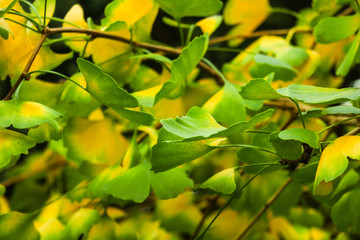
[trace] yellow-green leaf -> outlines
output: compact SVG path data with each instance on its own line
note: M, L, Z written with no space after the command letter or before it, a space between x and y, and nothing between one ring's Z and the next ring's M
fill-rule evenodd
M18 156L21 154L28 154L28 149L29 149L35 146L36 144L35 140L22 134L18 133L14 131L4 129L0 129L0 169L2 169L11 163L12 157Z
M333 189L331 181L343 174L346 169L348 165L348 157L355 159L360 160L360 136L344 136L338 138L331 144L326 147L323 151L320 159L315 178L314 187L314 193L320 195L326 195L330 193Z

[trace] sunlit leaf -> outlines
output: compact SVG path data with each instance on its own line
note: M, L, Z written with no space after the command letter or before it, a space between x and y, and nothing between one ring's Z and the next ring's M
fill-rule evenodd
M314 131L307 129L295 128L291 128L293 129L288 129L284 130L279 133L279 137L284 140L294 140L302 142L307 144L311 147L314 148L318 148L319 141L319 137L318 136Z
M49 220L38 229L40 233L41 237L41 240L62 240L67 238L67 234L65 230L65 227L61 221L55 218L53 218Z
M22 134L18 133L14 131L4 129L0 129L0 168L1 169L5 167L9 164L10 164L12 157L18 156L21 154L28 154L28 149L29 149L35 146L36 144L35 140Z
M96 224L100 219L100 215L97 211L93 209L82 208L76 212L67 223L66 227L66 231L70 238L71 239L79 239L80 236L84 234L88 233L92 226Z
M32 139L36 139L37 143L42 143L46 141L54 140L58 140L62 137L60 125L57 129L53 127L47 123L44 123L35 128L31 128L28 132L28 136L34 138Z
M186 79L194 69L200 61L206 52L208 44L208 35L203 35L192 40L187 47L183 49L181 54L178 58L174 60L171 69L171 78L166 82L165 82L160 91L156 94L155 99L155 103L161 99L170 96L174 98L178 97L182 95L184 91L186 83Z
M90 103L91 99L91 95L85 90L76 85L72 82L71 81L67 81L64 85L64 87L63 91L61 95L61 100L70 102L74 102L86 104ZM85 88L86 86L86 82L84 78L81 73L77 73L70 77L70 78L77 83Z
M131 200L138 203L145 201L148 196L150 192L150 164L146 163L142 163L132 168L130 168L113 179L105 186L105 192L117 198L125 200Z
M39 13L44 13L45 7L45 1L46 1L46 17L52 17L55 11L56 1L57 0L36 0L33 4L35 8L36 8ZM50 20L48 18L46 21L46 25L48 24ZM32 9L30 9L33 14L34 14L34 10Z
M357 200L360 198L360 189L356 189L352 191L344 194L337 203L333 206L331 214L332 219L336 225L339 231L348 231L350 227L350 232L360 234L360 201Z
M128 145L127 140L119 134L117 132L114 125L109 120L91 121L81 118L77 118L69 121L66 128L64 130L64 143L68 150L68 156L75 161L86 161L98 163L113 164L120 160L120 159L125 152Z
M348 163L348 157L355 159L360 160L360 136L344 136L338 138L331 144L326 147L323 151L318 166L314 183L314 193L320 195L326 195L330 193L333 189L331 181L340 176L347 169Z
M209 16L215 14L220 11L223 5L221 1L217 0L199 0L195 1L191 0L174 0L170 1L164 0L154 0L159 4L160 8L173 17L177 20L179 20L184 17L189 17L193 16L200 17L204 17Z
M132 26L136 22L143 17L150 11L152 10L153 6L153 0L139 0L135 1L131 0L115 0L108 4L105 9L105 14L106 18L102 20L102 25L107 25L114 22L119 21L125 21L128 26Z
M34 214L25 214L18 212L13 211L6 214L0 215L0 239L23 239L36 240L40 239L40 235L33 225Z
M11 125L16 128L30 128L39 125L43 123L48 123L54 127L59 128L59 125L55 119L62 115L61 114L49 108L44 105L34 102L23 101L17 99L13 99L8 101L0 101L0 114L1 118L0 123L0 127L8 127Z
M199 188L206 189L210 189L218 193L228 194L228 195L233 193L236 189L237 183L236 169L232 168L228 169L226 169L212 176L199 186Z
M194 184L191 178L187 177L185 170L181 168L175 168L170 170L157 173L150 172L150 178L151 186L154 191L156 195L159 199L165 199L174 198L177 196L187 188L192 188Z
M359 29L360 19L360 15L356 14L357 15L348 16L332 17L328 17L321 19L314 29L314 37L318 43L324 43L324 44L338 41L351 36Z
M3 0L0 5L0 18L1 18L10 10L11 10L18 1L19 0Z
M253 1L241 0L231 0L227 2L227 3L224 9L224 17L225 23L229 25L240 24L250 24L254 22L258 24L265 20L267 16L271 10L268 0L257 0Z
M0 39L0 50L1 54L0 63L1 66L0 71L0 79L5 79L7 75L13 79L18 78L24 69L34 49L38 43L42 35L28 30L22 26L9 21L6 21L15 37L6 39ZM59 54L52 51L49 46L42 46L29 71L41 69L52 69L56 67L66 60L72 57L72 53ZM14 15L9 16L10 19L26 25L26 20L22 17ZM16 4L13 9L23 12L20 4Z
M203 33L208 33L210 37L210 35L214 32L216 31L216 30L220 25L222 21L223 17L218 15L216 15L203 19L196 23L196 25L200 27Z
M334 9L335 6L336 8L336 1L338 0L313 0L312 3L312 8L317 11L320 12L328 11Z

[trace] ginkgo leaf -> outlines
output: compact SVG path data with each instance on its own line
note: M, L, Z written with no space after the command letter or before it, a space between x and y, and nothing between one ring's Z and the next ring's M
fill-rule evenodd
M4 16L7 12L11 10L18 1L19 0L3 0L2 2L1 0L0 7L0 18Z
M107 215L103 215L99 221L90 229L87 239L90 240L95 240L104 239L115 240L116 236L115 232L116 228L115 221Z
M300 142L308 144L310 147L315 148L319 148L319 138L317 134L313 131L308 129L294 128L290 129L287 129L280 132L278 136L282 139L285 140L293 140L300 141Z
M140 19L152 10L153 6L153 0L139 0L135 1L131 0L116 0L109 3L106 7L104 12L106 17L102 21L102 25L107 25L114 22L119 21L124 21L129 27L133 25Z
M0 127L8 127L11 125L16 128L30 128L45 123L49 123L53 127L59 129L60 127L55 119L61 116L61 114L51 109L46 106L39 103L19 100L20 99L12 99L8 101L0 101Z
M338 68L336 72L336 75L339 76L343 76L347 75L352 65L355 58L357 52L359 48L360 40L360 32L359 30L355 38L352 43L350 48L347 53L345 57Z
M196 23L197 26L199 26L203 33L208 33L209 35L210 36L220 25L222 21L223 17L219 15L213 15L215 16L208 17L203 19Z
M80 236L84 234L88 233L92 226L96 224L100 219L101 217L99 213L95 210L93 209L81 208L75 213L67 223L66 227L66 231L70 239L79 239Z
M62 135L61 136L62 127L61 129L59 125L57 128L52 127L50 124L46 123L44 123L35 128L31 128L28 133L28 136L34 138L32 139L36 139L37 143L41 143L52 140L58 140L60 139Z
M263 79L253 79L246 84L246 85L241 88L240 94L243 98L247 99L256 100L269 100L273 99L282 98L283 96L279 94L276 90L272 88L269 82Z
M18 156L21 154L28 154L28 149L29 149L35 146L36 144L35 140L22 134L18 133L14 131L4 129L0 129L0 143L1 141L0 148L0 169L2 169L8 165L10 164L12 156L13 157Z
M79 162L83 161L87 161L96 163L113 164L120 160L126 150L128 143L126 139L119 134L117 132L114 125L108 120L92 121L80 118L74 118L69 121L63 133L64 137L63 138L65 146L68 148L68 155L71 159Z
M322 195L326 195L330 193L333 189L332 184L332 180L340 176L347 169L348 163L348 157L353 159L360 160L360 136L344 136L338 138L331 144L326 147L323 151L320 159L315 178L314 185L314 194Z
M170 1L164 0L154 0L159 4L160 8L173 17L178 21L184 17L189 17L193 16L200 17L204 17L212 15L216 13L221 10L222 6L222 2L218 0L199 0L195 1L191 0L174 0Z
M126 170L116 177L105 186L105 192L117 198L125 200L131 200L138 203L145 201L148 196L150 192L150 164L145 162L132 168Z
M161 120L162 126L168 131L188 141L193 140L206 139L211 138L222 137L226 137L232 134L241 132L256 125L257 124L265 120L272 115L273 111L274 110L270 109L256 115L251 119L247 122L245 121L241 121L233 124L226 128L218 124L212 116L200 107L194 107L189 110L187 115L180 118L178 117L174 119L167 119Z
M26 65L34 49L38 43L42 35L28 30L22 26L12 22L8 21L8 24L15 37L6 39L0 39L0 50L1 54L0 63L1 66L0 71L0 79L5 79L8 75L13 79L19 77ZM73 56L72 52L63 54L54 53L50 48L50 46L42 46L30 69L30 70L47 69L52 69L56 67L66 60ZM26 25L26 19L20 16L14 15L9 15L8 18ZM19 3L17 3L13 8L18 11L24 12Z
M40 234L36 229L33 224L34 214L25 214L18 212L13 211L8 213L0 215L0 239L19 239L40 240Z
M320 20L314 29L314 36L317 42L325 44L338 41L351 36L359 29L360 19L360 15L356 14L356 15L347 16L333 17L326 17Z
M68 237L66 232L65 229L66 229L64 225L61 221L56 218L53 218L49 220L39 228L38 229L40 233L41 237L41 240L62 240L67 238Z
M210 189L218 193L228 194L227 195L231 194L235 191L237 186L236 181L237 183L236 169L232 168L230 168L222 171L212 176L199 186L199 188L206 189Z
M187 177L185 170L181 168L175 168L167 171L160 172L158 173L150 172L150 180L151 186L154 191L156 195L159 199L167 199L174 198L184 191L187 188L192 188L194 184L191 178Z
M179 57L173 61L171 69L171 77L168 81L164 83L160 91L156 95L154 104L163 98L168 97L171 93L173 98L177 98L183 94L185 87L185 81L186 79L194 69L203 57L206 52L208 44L208 35L203 35L192 40L187 47L183 49ZM172 91L176 90L175 93Z
M360 109L352 106L346 105L341 105L337 106L325 108L321 113L324 115L331 114L360 114Z
M64 84L64 87L63 91L61 95L61 100L70 102L74 102L86 104L90 103L91 99L91 95L85 90L81 88L73 83L69 81L68 81ZM77 73L70 77L70 78L77 83L85 88L86 86L86 82L84 78L81 73Z
M240 94L238 94L238 90L236 86L230 82L226 81L224 87L211 97L202 107L203 109L207 111L215 118L217 122L228 125L232 124L237 122L246 120L246 110L245 103ZM234 108L237 111L233 111Z

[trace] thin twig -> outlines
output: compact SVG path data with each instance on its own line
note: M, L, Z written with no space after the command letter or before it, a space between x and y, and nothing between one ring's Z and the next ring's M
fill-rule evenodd
M241 240L248 232L252 227L259 219L262 215L274 202L287 187L291 182L294 179L290 178L286 180L286 181L272 196L258 212L252 219L250 222L240 234L236 238L237 240Z
M24 78L25 80L27 76L26 76L30 69L41 47L48 35L46 29L43 34L42 34L37 46L35 48L27 64L22 73L14 85L10 90L7 95L3 100L5 101L10 100L13 94L19 86L23 80Z
M266 35L286 35L291 30L289 29L274 29L272 30L263 30L254 32L249 34L235 35L224 36L212 39L209 41L209 45L210 45L231 40L245 38L254 38ZM301 32L307 32L305 31L298 31Z

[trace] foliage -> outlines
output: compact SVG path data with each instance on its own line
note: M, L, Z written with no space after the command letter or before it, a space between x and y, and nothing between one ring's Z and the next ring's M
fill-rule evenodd
M84 18L92 2L72 5L64 16L53 16L64 2L52 0L2 0L0 4L0 74L3 99L0 104L0 239L253 239L355 239L360 237L359 183L360 159L360 91L355 68L360 61L360 8L357 0L313 0L311 5L299 12L272 6L269 0L112 0L103 8L101 19ZM275 14L289 15L297 20L291 29L257 30ZM177 41L153 39L154 32L160 26L175 30Z

